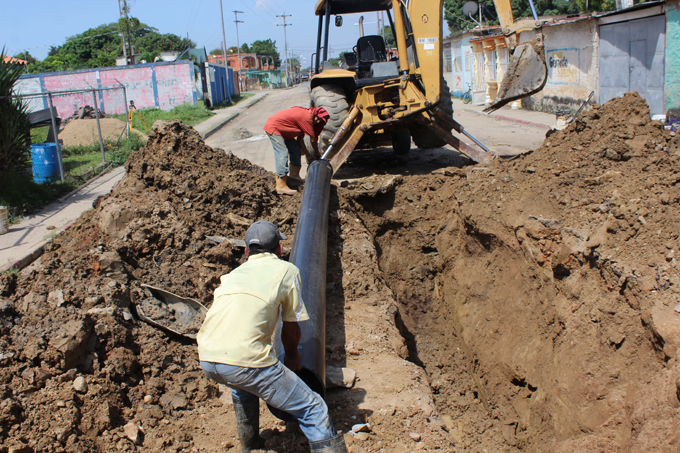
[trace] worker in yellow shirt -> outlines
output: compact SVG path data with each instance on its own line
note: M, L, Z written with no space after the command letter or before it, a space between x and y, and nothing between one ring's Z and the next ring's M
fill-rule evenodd
M296 418L302 431L310 442L311 452L347 453L343 436L334 430L325 402L320 395L310 389L294 372L301 369L301 356L297 349L301 338L301 331L298 323L309 319L300 292L300 273L296 266L280 259L282 252L280 240L286 238L273 223L261 220L251 225L245 235L247 262L221 278L221 285L215 290L213 303L197 336L198 348L201 365L207 377L231 388L239 438L244 452L263 447L264 443L259 434L259 398L274 407L290 414ZM284 365L277 359L272 344L272 339L278 320L280 309L282 319L281 340L285 350Z

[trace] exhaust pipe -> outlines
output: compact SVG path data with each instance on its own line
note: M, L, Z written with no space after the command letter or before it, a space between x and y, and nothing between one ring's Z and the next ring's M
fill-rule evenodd
M320 159L312 163L308 168L305 185L289 261L299 268L301 276L301 296L310 319L300 323L302 337L298 349L302 356L302 369L296 373L310 388L325 398L325 345L327 238L329 210L330 184L333 173L332 166L328 160ZM281 324L280 320L276 330L274 347L278 358L283 362L284 349L280 339ZM270 406L268 406L273 415L285 421L294 421L293 416Z

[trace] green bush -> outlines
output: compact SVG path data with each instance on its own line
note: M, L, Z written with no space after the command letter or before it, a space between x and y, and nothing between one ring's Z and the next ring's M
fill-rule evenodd
M20 168L26 167L29 156L30 125L27 108L20 98L11 98L13 86L25 69L20 65L4 63L5 49L0 50L0 175L4 175L7 169L13 166Z
M200 101L195 104L185 104L177 106L169 111L164 111L157 108L150 108L140 109L133 113L131 126L135 129L143 133L147 133L144 123L151 130L155 121L160 120L180 120L189 126L193 126L214 115L214 113L206 109L202 101ZM110 117L114 117L123 121L127 120L125 114L111 114ZM144 125L140 119L140 116L143 117Z

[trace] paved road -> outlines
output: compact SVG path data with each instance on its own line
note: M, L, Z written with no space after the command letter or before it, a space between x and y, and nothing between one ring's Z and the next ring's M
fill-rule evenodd
M303 83L291 89L270 91L267 97L245 111L220 130L212 135L206 140L206 144L214 148L221 148L232 152L238 157L247 159L257 165L261 166L270 171L274 171L274 153L270 141L264 133L263 128L268 118L276 112L295 106L309 107L309 83ZM233 134L240 128L246 129L254 136L248 139L240 140Z
M244 158L270 171L274 171L274 156L270 142L262 129L269 116L279 111L296 105L309 106L309 83L305 83L291 89L270 91L267 97L249 109L205 141L209 146L229 150L239 157ZM454 100L454 118L463 125L465 129L490 149L502 155L516 155L539 147L545 138L546 129L530 125L496 118L476 112L461 102ZM443 148L425 151L419 150L414 147L408 159L412 164L437 162L440 166L457 165L461 162L458 153L448 146ZM368 152L355 152L351 158L359 166L365 166L374 168L387 166L395 159L390 147L379 150ZM364 173L355 170L345 169L346 164L335 176L341 178ZM528 114L534 114L538 112L514 111L507 109L502 112L507 116L513 115L520 119ZM254 137L240 140L234 135L239 128L246 128ZM545 121L549 122L553 116L545 114ZM464 142L472 144L470 140L463 137ZM303 158L303 174L306 166Z

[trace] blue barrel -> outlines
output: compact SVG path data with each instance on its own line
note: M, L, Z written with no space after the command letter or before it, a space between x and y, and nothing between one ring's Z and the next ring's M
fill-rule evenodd
M59 162L56 143L31 144L31 153L33 176L34 181L39 184L50 181L59 176Z

